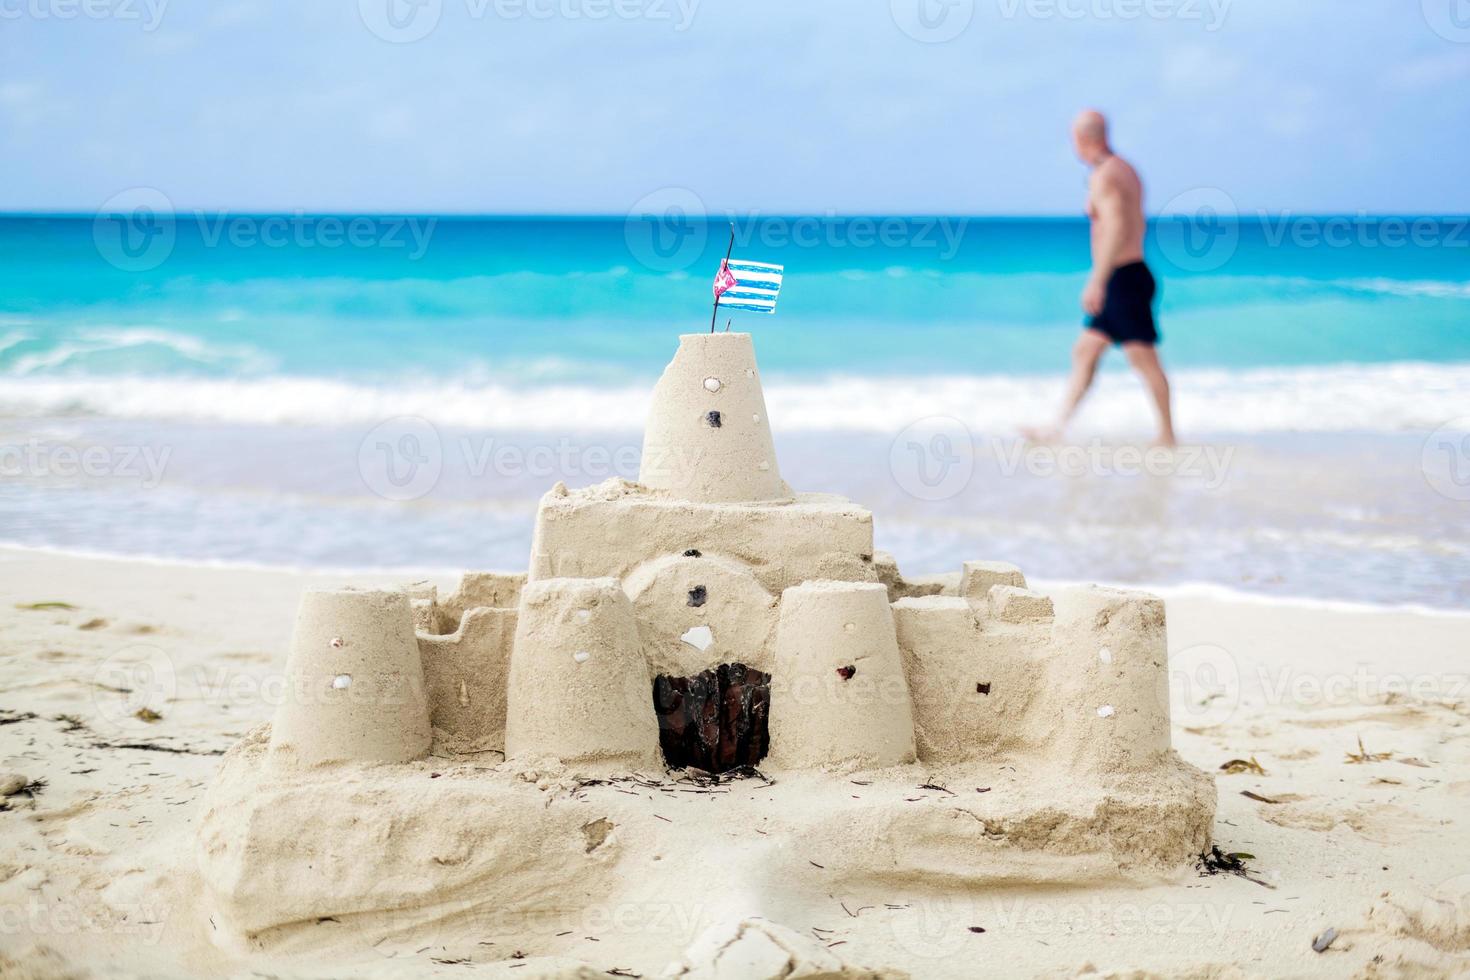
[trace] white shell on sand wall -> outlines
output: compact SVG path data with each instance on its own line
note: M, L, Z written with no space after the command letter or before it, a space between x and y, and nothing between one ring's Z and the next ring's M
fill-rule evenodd
M712 630L707 626L697 626L689 629L681 636L681 640L702 652L706 651L714 642Z
M739 333L681 335L678 351L665 369L653 393L644 440L638 483L680 499L701 502L790 501L794 496L780 476L761 386L755 371L755 354L750 334ZM710 412L719 410L721 425L709 425Z

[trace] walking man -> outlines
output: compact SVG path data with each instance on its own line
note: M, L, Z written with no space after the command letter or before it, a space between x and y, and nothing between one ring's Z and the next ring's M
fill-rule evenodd
M1143 242L1146 226L1142 208L1143 186L1134 168L1111 150L1105 117L1090 109L1078 116L1072 127L1076 155L1091 168L1087 209L1091 225L1092 272L1081 295L1081 306L1090 319L1073 348L1073 365L1062 410L1054 425L1026 431L1027 436L1044 442L1059 439L1092 384L1098 364L1109 346L1119 344L1154 401L1159 423L1157 445L1174 446L1169 383L1157 354L1158 337L1152 306L1156 291L1155 280L1143 260Z

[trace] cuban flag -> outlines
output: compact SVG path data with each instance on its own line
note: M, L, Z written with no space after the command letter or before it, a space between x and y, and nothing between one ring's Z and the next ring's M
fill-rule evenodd
M767 313L774 312L784 273L784 266L766 263L736 260L724 260L716 277L714 287L717 308Z

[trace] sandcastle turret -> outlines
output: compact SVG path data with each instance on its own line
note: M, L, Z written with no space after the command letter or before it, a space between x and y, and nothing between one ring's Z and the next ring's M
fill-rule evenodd
M1078 773L1135 771L1157 766L1171 748L1167 640L1163 600L1144 593L1091 586L1064 590L1057 594L1051 658L1049 664L1048 699L1060 709L1049 745L1054 756Z
M682 499L705 502L770 501L793 499L792 491L780 476L750 334L742 333L682 334L677 354L664 371L654 391L645 434L638 482L647 487L670 491Z
M269 743L274 757L309 764L344 761L402 762L424 757L430 748L431 734L423 672L408 594L401 591L343 589L306 591L301 601L286 669L286 697L276 710Z
M911 702L898 647L887 589L880 583L813 581L784 590L781 602L770 713L771 760L774 765L791 768L853 764L866 767L883 767L915 761L915 742Z
M552 578L529 583L522 590L509 672L505 739L507 757L554 757L567 763L611 761L633 766L659 766L659 733L651 697L651 679L632 603L616 578Z

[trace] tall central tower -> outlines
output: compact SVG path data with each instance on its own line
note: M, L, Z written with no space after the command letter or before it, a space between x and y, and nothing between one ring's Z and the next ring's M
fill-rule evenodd
M648 488L667 491L672 496L695 502L783 502L793 500L792 491L780 476L750 334L741 333L682 334L678 351L663 373L655 389L647 423L640 465L639 482Z

